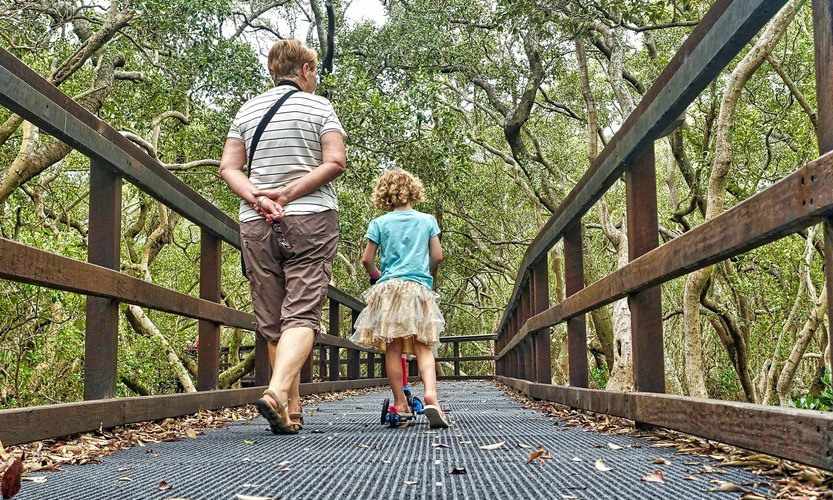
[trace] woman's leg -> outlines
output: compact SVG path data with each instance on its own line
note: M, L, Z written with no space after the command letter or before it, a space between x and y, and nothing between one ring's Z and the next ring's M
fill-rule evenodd
M403 375L401 364L402 344L401 339L396 339L386 345L385 360L386 371L394 398L394 404L398 410L408 411L408 403L403 391L402 379Z
M429 405L438 405L438 400L435 361L431 347L422 343L415 341L414 346L416 358L424 388L424 395L425 403Z

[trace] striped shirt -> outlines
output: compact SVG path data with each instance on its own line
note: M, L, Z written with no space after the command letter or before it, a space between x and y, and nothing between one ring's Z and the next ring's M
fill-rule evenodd
M272 118L262 134L253 158L250 176L251 181L257 189L270 189L284 186L317 168L322 162L321 138L325 133L335 131L346 135L329 99L304 92L298 92L290 97ZM231 125L227 138L244 140L248 157L254 133L261 119L276 101L293 87L289 85L280 85L248 101L241 107ZM309 214L338 209L336 193L331 182L316 190L287 204L283 209L287 215ZM240 223L263 218L245 202L241 200L239 212Z

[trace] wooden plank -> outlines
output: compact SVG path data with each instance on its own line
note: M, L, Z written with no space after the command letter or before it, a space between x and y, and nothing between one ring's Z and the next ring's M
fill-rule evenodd
M813 13L816 78L817 112L818 118L817 127L819 151L823 154L833 150L833 4L828 0L813 0L812 5ZM828 304L828 318L833 318L833 223L830 218L824 222L825 240L825 274ZM829 334L828 339L828 350L831 358L827 360L828 366L833 367L833 334Z
M532 280L533 306L532 315L537 314L545 310L549 307L549 273L548 260L546 257L536 262L532 267ZM545 329L534 333L534 345L536 373L534 380L541 383L550 383L552 378L551 371L551 356L550 333L550 329Z
M351 296L345 292L335 287L330 286L328 294L328 298L335 300L348 308L352 311L356 313L360 312L365 306L365 304L359 300Z
M537 399L542 399L593 412L614 415L640 422L670 429L799 462L828 470L833 469L833 413L717 400L692 398L662 394L641 392L623 393L534 383L505 377L496 377L497 380Z
M526 331L545 328L632 294L748 251L820 222L833 211L833 153L826 153L775 184L733 207L715 218L637 258L626 266L601 279L530 319L525 326ZM521 339L515 338L498 354L498 359Z
M0 237L0 278L24 282L56 289L111 299L197 319L203 319L247 330L255 330L254 316L206 300L195 298L107 268L79 261L41 250Z
M443 343L461 342L474 341L496 341L497 336L493 334L486 334L484 335L470 335L450 336L440 337L439 341Z
M628 303L631 315L631 335L633 362L633 371L635 390L645 392L665 392L662 311L660 286L654 286L628 296ZM631 261L658 247L658 224L654 146L652 142L635 160L626 173L628 256Z
M356 344L345 338L337 337L327 334L321 333L316 338L316 344L328 346L338 346L346 349L350 349L362 352L379 352L371 348Z
M263 393L264 385L250 388L127 398L109 399L4 410L0 410L0 440L7 446L44 439L61 437L83 432L95 431L101 428L106 429L125 424L188 415L203 410L240 406L254 402ZM388 380L376 378L352 381L324 382L301 384L300 391L302 395L314 394L385 385Z
M585 317L582 315L569 319L567 327L568 354L569 364L569 381L571 386L580 387L587 387L588 379L588 373L586 329ZM583 253L583 228L580 221L564 233L564 249L565 287L567 295L575 294L584 288Z
M119 301L112 298L102 297L86 297L84 376L84 398L88 400L112 398L115 394L117 371L119 318ZM106 165L98 161L91 161L90 166L89 224L88 239L88 261L93 264L118 271L120 267L121 216L121 204L122 182L121 177Z
M501 330L517 304L519 287L529 273L532 264L560 240L565 230L579 220L620 176L624 167L636 153L660 136L685 110L698 95L743 48L769 19L785 4L787 0L718 0L699 23L624 123L578 183L571 191L528 248L516 279L516 286L497 331Z
M217 389L219 370L221 325L215 322L204 320L199 320L198 327L199 346L198 353L198 389L202 391ZM202 228L201 233L200 260L200 298L206 300L219 303L221 299L221 267L222 263L221 252L222 241L206 230Z
M462 364L462 362L473 361L493 361L495 356L485 355L481 356L465 356L457 358L458 357L439 357L435 358L435 362L447 362L451 363L458 359Z

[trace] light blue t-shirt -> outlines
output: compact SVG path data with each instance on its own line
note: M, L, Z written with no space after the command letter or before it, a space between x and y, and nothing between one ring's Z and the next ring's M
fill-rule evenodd
M380 248L381 270L382 275L378 282L394 279L399 279L421 283L430 289L433 289L433 279L430 272L429 261L429 240L441 232L434 216L411 209L412 210L395 210L372 220L368 227L366 238L375 243Z

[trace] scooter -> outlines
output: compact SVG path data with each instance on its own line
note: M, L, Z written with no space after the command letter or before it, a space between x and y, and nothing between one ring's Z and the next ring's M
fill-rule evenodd
M408 382L409 377L408 372L408 363L406 357L402 355L401 359L403 378L403 391L406 397L408 406L411 411L412 415L408 416L400 414L396 407L392 405L389 398L385 398L383 402L380 421L380 425L388 425L393 428L399 427L402 424L411 420L415 420L417 415L422 415L424 411L424 405L421 399L413 394L413 390Z

